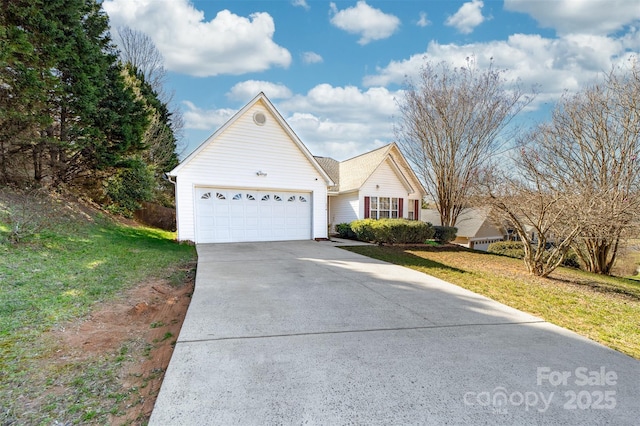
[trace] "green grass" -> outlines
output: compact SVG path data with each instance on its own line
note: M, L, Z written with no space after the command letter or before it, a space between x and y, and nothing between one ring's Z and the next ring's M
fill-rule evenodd
M110 297L135 283L151 276L160 276L171 273L171 266L190 261L194 256L194 248L172 242L174 234L159 230L146 228L130 228L122 226L104 224L94 225L68 233L49 233L40 236L35 243L20 245L5 244L0 246L0 280L3 284L0 290L0 339L21 334L38 333L57 323L82 315L94 304Z
M177 284L184 278L184 266L195 260L195 247L174 242L175 234L155 229L123 226L101 216L79 220L77 215L56 214L45 218L52 221L40 231L19 244L10 244L6 236L10 228L5 222L7 215L0 217L0 424L25 423L31 424L74 423L106 423L109 411L104 409L104 400L122 400L115 375L116 367L128 357L127 347L114 354L105 354L102 359L94 360L88 365L71 362L48 364L41 372L43 358L55 358L55 353L50 353L52 344L42 337L45 331L87 314L95 305L121 295L123 291L149 279L164 279ZM37 387L37 382L53 388L63 386L73 389L71 394L58 395ZM34 413L20 401L37 399L42 392L40 409ZM0 198L0 213L11 208L10 204Z
M409 248L371 246L345 247L345 249L371 257L417 270L439 278L493 299L497 301L540 317L547 321L571 330L640 360L640 283L630 279L596 275L568 268L560 268L548 279L528 275L521 260L458 248L435 248L431 247Z

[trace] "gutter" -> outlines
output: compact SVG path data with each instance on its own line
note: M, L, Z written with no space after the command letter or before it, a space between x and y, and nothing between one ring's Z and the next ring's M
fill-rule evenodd
M164 179L170 182L174 185L176 185L176 181L171 179L176 177L173 176L168 175L170 174L165 173L162 174L163 179Z

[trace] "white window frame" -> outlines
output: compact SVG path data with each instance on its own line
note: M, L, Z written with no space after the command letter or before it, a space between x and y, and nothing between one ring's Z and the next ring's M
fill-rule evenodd
M384 197L370 196L369 199L369 216L371 219L394 218L399 218L399 198L395 197Z

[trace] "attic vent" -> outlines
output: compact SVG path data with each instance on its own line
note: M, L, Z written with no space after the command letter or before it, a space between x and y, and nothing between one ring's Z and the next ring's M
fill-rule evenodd
M253 116L253 119L256 124L260 126L264 125L266 122L266 116L263 112L259 111L257 112L255 112Z

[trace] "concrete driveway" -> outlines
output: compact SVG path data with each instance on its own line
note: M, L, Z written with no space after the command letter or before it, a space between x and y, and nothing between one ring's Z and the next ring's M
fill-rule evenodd
M640 362L544 321L419 272L367 258L335 247L333 242L293 242L198 245L199 257L195 292L151 418L151 425L352 424L595 424L637 425L640 418Z

